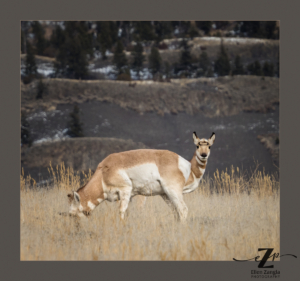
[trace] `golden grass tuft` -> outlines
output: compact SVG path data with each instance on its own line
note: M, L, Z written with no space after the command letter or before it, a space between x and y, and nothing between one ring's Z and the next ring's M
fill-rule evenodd
M279 180L274 176L255 171L248 179L237 169L215 173L213 178L205 177L196 191L183 197L189 209L188 221L184 224L176 222L170 209L159 196L148 198L145 205L141 208L137 198L133 198L129 206L125 223L119 219L119 202L111 203L105 202L95 209L91 217L87 219L78 220L65 216L61 216L58 212L68 212L67 192L76 189L91 177L91 172L84 174L84 181L80 180L80 175L62 164L54 168L50 165L49 170L54 180L52 184L43 188L37 188L35 181L29 177L25 178L21 173L21 260L217 260L230 261L234 258L239 259L249 259L261 254L257 252L257 248L270 247L276 252L280 252L279 231L280 222L279 203Z

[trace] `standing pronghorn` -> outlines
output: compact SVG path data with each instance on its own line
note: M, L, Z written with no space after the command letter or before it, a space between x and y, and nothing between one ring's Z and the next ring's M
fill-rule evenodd
M145 149L135 150L111 154L100 163L91 179L87 184L71 194L68 194L70 205L69 214L81 217L87 216L98 205L105 200L112 201L120 200L120 215L123 220L130 199L136 195L142 195L146 196L159 195L164 199L167 204L175 208L180 220L184 221L187 217L188 209L183 199L183 193L188 193L193 191L197 188L206 168L208 158L210 154L210 148L213 144L215 140L215 133L208 139L199 139L194 131L193 135L194 143L197 147L193 157L190 162L173 152L165 150L157 150Z

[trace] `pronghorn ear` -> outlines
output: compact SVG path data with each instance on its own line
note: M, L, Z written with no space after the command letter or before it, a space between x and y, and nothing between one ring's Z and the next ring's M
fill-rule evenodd
M80 203L80 197L78 193L74 191L73 195L74 193L74 199L76 203Z
M198 145L199 140L198 139L197 134L196 136L196 132L193 132L193 136L194 144L197 145Z
M74 198L74 195L71 193L70 193L67 195L70 203L71 203Z
M210 146L213 145L213 144L215 140L215 133L213 132L211 136L208 141L209 141L209 144Z

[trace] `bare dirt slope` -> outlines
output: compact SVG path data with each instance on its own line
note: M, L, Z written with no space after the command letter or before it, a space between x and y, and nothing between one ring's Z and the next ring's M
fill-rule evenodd
M165 83L149 81L137 82L134 87L130 87L128 82L116 81L105 81L101 80L87 81L63 79L49 79L43 80L47 88L42 100L36 100L37 86L37 80L28 85L21 84L21 100L22 108L28 111L32 111L40 107L45 110L54 109L59 104L82 103L88 101L104 101L118 105L123 108L132 109L141 114L148 112L155 112L161 115L168 113L176 114L181 111L191 115L198 113L202 113L206 116L210 117L235 115L243 111L249 111L266 112L273 108L274 104L279 103L279 78L249 76L224 76L226 77L212 78L184 79L174 80L170 83Z

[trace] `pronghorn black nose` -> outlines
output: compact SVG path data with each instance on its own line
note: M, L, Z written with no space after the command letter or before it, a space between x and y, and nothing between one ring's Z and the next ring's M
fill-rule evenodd
M206 153L202 153L201 156L205 158L206 156L207 158L207 154Z

